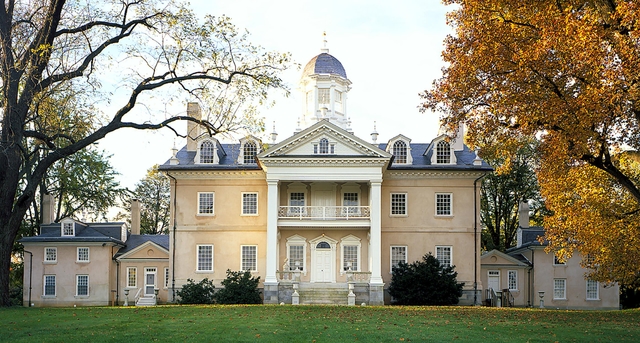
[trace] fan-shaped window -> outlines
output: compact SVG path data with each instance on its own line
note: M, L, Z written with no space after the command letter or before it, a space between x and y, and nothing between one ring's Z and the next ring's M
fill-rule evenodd
M407 163L407 146L405 142L401 140L399 140L394 143L393 148L393 155L395 155L395 163L398 163L403 164Z
M450 153L451 154L450 150L450 146L448 142L444 141L441 141L437 144L436 149L436 163L443 164L444 164L450 163L451 159Z
M200 163L214 163L214 146L212 142L210 141L205 141L201 143L200 148Z
M325 138L324 138L320 140L319 145L319 154L328 154L329 152L329 143L327 139Z
M325 242L321 242L316 245L316 249L330 249L331 247L329 243Z
M257 153L257 148L255 143L253 142L248 142L244 144L243 151L243 162L246 164L256 164L255 157Z

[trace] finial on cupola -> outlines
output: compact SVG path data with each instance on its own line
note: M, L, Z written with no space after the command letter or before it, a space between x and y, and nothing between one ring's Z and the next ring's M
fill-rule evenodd
M329 50L327 46L327 39L326 37L327 35L325 30L323 33L323 46L321 50L322 53L329 53Z
M372 133L371 134L372 143L375 144L377 144L378 133L376 127L376 121L374 121L374 128Z

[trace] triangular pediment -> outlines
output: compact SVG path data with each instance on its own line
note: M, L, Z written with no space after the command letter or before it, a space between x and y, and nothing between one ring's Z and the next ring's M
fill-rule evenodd
M481 266L485 267L493 265L500 266L510 265L515 266L528 266L524 263L515 258L504 253L494 249L486 253L481 256Z
M117 260L136 259L169 259L169 251L163 247L151 241L148 241L141 244L137 247L117 257Z
M295 157L306 158L312 157L317 158L335 158L344 157L389 159L392 155L342 129L326 120L323 120L273 146L258 155L258 159L266 159L282 157L289 158Z

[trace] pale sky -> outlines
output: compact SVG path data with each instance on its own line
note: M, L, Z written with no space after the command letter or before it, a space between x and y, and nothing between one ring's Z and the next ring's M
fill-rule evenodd
M290 0L251 1L247 0L192 0L191 5L199 14L228 15L237 27L247 29L250 34L250 41L269 50L292 53L293 59L303 67L312 58L321 52L323 31L327 33L329 53L341 61L352 84L348 97L347 114L351 117L354 134L369 142L374 122L377 121L378 142L382 143L399 134L403 134L416 143L426 143L435 138L438 128L438 114L418 112L420 101L418 93L431 87L432 81L441 77L443 40L452 29L445 24L445 13L451 10L436 0L387 1L371 0L326 0L322 1ZM172 155L170 150L174 143L174 135L169 131L149 132L133 130L122 130L107 136L99 145L112 155L112 164L121 175L120 180L123 186L133 188L153 164L162 164ZM261 112L267 124L266 131L259 138L268 143L274 120L279 142L293 134L301 109L302 97L295 91L302 70L292 70L282 75L293 92L287 99L281 92L274 93L275 107ZM180 149L184 144L184 140L177 139L176 144ZM181 123L176 126L185 130L187 124Z

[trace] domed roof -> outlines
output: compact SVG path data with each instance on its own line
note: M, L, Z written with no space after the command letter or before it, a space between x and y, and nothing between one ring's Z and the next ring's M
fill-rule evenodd
M310 60L305 67L302 74L302 78L314 74L333 74L338 75L346 79L347 78L345 70L341 62L333 56L328 53L323 52Z

